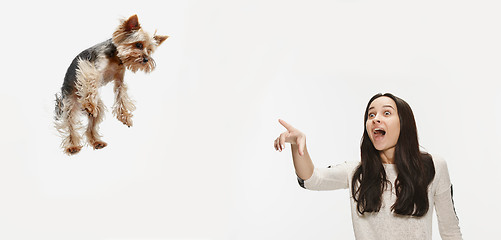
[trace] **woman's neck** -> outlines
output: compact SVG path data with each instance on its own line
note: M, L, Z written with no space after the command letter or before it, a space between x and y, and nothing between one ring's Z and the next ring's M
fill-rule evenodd
M394 147L389 149L381 151L380 152L380 156L383 164L394 164L394 153L395 149Z

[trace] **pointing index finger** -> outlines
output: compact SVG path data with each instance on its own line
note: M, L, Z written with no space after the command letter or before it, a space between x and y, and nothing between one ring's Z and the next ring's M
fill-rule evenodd
M292 131L296 129L294 127L283 120L281 119L279 119L279 123L283 126L289 131Z

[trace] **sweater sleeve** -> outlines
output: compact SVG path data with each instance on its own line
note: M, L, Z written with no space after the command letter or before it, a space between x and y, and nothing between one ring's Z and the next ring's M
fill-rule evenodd
M306 189L313 190L329 190L344 189L348 188L349 184L350 169L352 168L350 163L345 162L334 166L330 166L326 168L315 168L312 175L309 179L305 180L298 177L298 182L300 186Z
M437 159L435 163L436 171L436 176L438 181L438 185L434 197L434 201L441 238L444 240L462 240L462 235L459 226L459 221L456 214L454 206L452 191L452 186L449 175L447 165L445 161L441 159Z
M443 240L462 240L462 235L459 226L459 221L456 214L452 197L452 187L448 190L435 196L435 206L439 228L440 235Z

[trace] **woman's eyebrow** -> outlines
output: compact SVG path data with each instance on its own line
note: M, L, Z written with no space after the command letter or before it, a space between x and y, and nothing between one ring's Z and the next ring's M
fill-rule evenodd
M381 106L384 108L385 107L389 107L393 109L395 109L393 106L389 105L385 105ZM369 111L375 108L373 105L372 107L371 107L368 109Z

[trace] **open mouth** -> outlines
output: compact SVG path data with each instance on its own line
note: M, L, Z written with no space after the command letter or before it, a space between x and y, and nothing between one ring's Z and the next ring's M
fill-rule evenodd
M377 128L373 130L374 138L383 137L386 133L386 131L380 128Z

